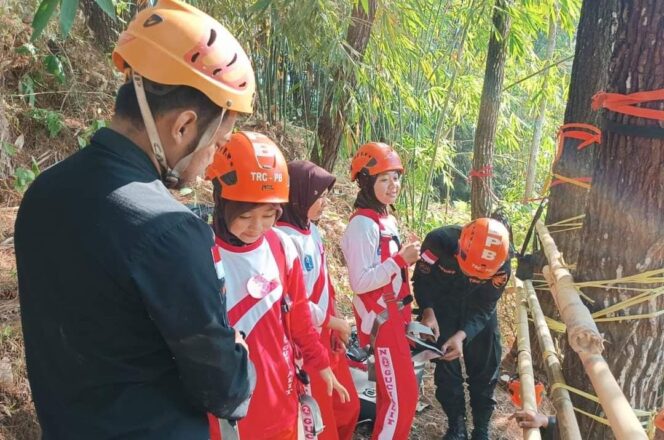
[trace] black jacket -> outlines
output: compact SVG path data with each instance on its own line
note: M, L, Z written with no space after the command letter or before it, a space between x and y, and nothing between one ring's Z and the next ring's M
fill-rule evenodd
M421 247L422 257L416 265L413 277L414 294L420 309L433 308L439 321L443 318L448 322L454 321L457 330L463 330L467 336L466 341L470 342L478 333L484 329L495 313L497 303L510 276L510 261L506 261L502 268L490 280L473 280L463 274L456 259L461 228L457 226L438 227L427 235Z
M95 134L89 146L39 175L25 195L16 220L15 241L22 318L28 373L34 400L44 439L209 439L206 411L226 417L249 396L246 351L234 342L234 332L228 325L222 292L223 280L218 280L212 258L213 234L211 228L171 197L147 155L129 140L112 130L102 129Z

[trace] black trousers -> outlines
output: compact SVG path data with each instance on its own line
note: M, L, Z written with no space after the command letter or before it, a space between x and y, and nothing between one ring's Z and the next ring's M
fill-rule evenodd
M496 313L495 312L486 327L469 342L464 341L463 350L464 358L448 362L441 360L437 362L434 376L436 388L436 397L449 419L465 413L464 380L460 361L464 362L468 377L467 382L469 387L470 403L473 414L492 413L496 403L493 396L498 377L498 370L501 357L501 347L500 334L498 330ZM439 347L459 329L456 317L447 316L436 313L440 329Z

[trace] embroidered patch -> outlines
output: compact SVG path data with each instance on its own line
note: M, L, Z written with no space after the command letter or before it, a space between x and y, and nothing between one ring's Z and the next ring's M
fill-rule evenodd
M304 267L307 272L309 272L313 270L314 266L313 259L311 255L306 255L304 256L303 265Z
M431 266L424 261L419 261L417 264L417 270L422 273L425 274L429 274L431 271Z

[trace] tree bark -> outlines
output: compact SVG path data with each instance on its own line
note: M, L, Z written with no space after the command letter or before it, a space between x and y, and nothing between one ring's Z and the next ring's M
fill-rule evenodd
M109 52L113 50L117 41L119 34L125 27L121 20L111 18L98 6L95 0L82 0L81 5L87 25L94 35L96 45L105 52ZM137 9L136 2L131 3L123 16L124 21L129 21L133 16ZM147 2L139 2L143 6L147 5Z
M546 100L543 96L539 104L530 151L524 195L524 202L532 197L536 175L537 167L537 158L539 153L542 135L546 114ZM547 65L552 58L556 43L558 14L554 13L550 18L546 52L543 60ZM550 74L548 70L542 82L542 90L547 90L549 82Z
M664 267L664 139L622 135L604 128L602 144L596 149L592 188L589 193L576 277L579 282L617 278ZM656 0L618 0L617 32L609 70L609 92L632 93L664 88L664 40L660 30L664 28L664 2ZM660 389L664 380L664 317L618 322L597 323L606 340L605 356L613 373L633 407L646 410L657 409L662 405ZM590 288L583 291L596 301L590 307L592 312L635 295L619 283L606 288ZM585 439L613 438L609 428L582 416L580 420ZM604 111L607 120L615 123L654 127L662 126L656 121ZM646 314L664 309L664 297L659 297L617 314ZM590 385L585 377L575 374L570 376L571 385L588 390ZM589 412L598 413L596 405L581 399L575 405ZM663 109L662 102L642 106ZM566 358L576 356L568 351Z
M608 75L608 65L611 54L611 47L617 9L617 0L583 0L576 40L576 46L564 123L585 123L598 125L599 115L591 110L591 99L594 94L606 88ZM551 187L546 220L546 225L582 214L585 208L588 190L568 183ZM593 151L597 145L578 151L579 140L566 139L561 157L554 166L554 173L569 177L585 177L591 174ZM578 230L571 230L556 235L556 243L568 264L576 262L578 253L580 235Z
M507 55L507 40L511 24L511 20L508 9L510 0L496 0L493 12L493 21L494 27L489 42L484 80L477 126L474 143L473 170L490 174L488 167L493 166L493 156L495 144L495 136L501 101L501 94L503 83L505 62ZM488 217L491 211L492 197L492 179L490 175L472 177L471 198L471 215L473 219L480 217Z
M319 143L318 148L314 148L312 154L312 161L329 171L333 171L338 155L341 137L345 128L345 113L349 97L349 92L356 84L355 73L351 66L353 63L343 63L332 76L334 86L329 88L325 98L325 102L319 120L317 132ZM357 2L352 11L351 23L348 29L346 37L348 56L354 63L361 61L363 57L369 42L373 23L376 16L377 0L368 0L368 12L363 9L362 2Z
M618 0L583 0L576 39L575 55L572 68L568 100L565 114L564 123L585 123L599 125L599 115L591 109L591 98L597 92L606 88L608 80L608 66L611 55L611 47L615 34L615 17L618 11ZM588 190L569 184L563 184L551 187L545 224L549 224L576 216L584 213ZM599 148L597 144L580 151L576 149L580 141L568 138L564 143L562 155L553 167L555 173L570 177L582 177L591 175L593 155L593 150ZM568 264L577 262L580 237L579 230L570 230L555 235L556 245ZM538 297L545 315L558 320L557 309L549 292L538 292ZM564 359L564 372L583 371L577 356L570 356ZM554 338L561 349L569 349L566 338L554 333ZM536 356L536 365L539 370L544 367L540 357Z

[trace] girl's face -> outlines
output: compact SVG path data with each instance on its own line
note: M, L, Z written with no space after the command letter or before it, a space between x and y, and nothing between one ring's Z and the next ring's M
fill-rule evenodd
M228 227L230 232L245 244L251 244L255 242L276 223L277 209L271 204L262 204L242 214L234 219Z
M384 205L390 205L395 203L400 191L401 183L401 175L396 171L387 171L389 172L382 173L378 175L373 188L377 200Z
M317 200L312 204L307 213L307 216L310 221L316 221L320 219L324 210L327 205L328 201L328 190L325 190Z

